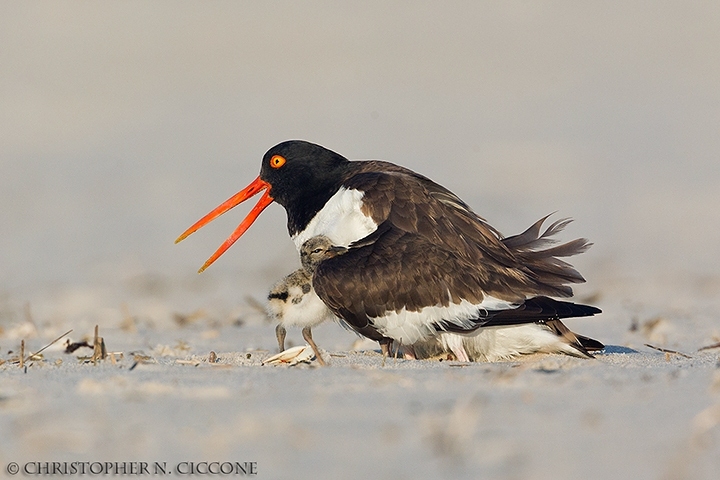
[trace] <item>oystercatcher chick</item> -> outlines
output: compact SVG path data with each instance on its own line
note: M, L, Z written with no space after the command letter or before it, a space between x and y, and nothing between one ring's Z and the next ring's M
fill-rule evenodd
M298 250L309 238L325 234L333 245L348 248L344 254L322 261L314 273L313 288L324 304L357 332L380 343L386 353L391 342L409 346L435 341L447 333L470 337L484 329L516 327L531 324L537 327L523 329L532 337L546 336L548 321L559 339L568 337L557 326L560 319L599 314L598 308L550 298L572 296L571 284L585 282L584 278L562 258L584 252L591 245L583 238L552 246L549 237L561 228L557 223L540 236L543 219L518 236L505 238L448 189L407 168L383 161L352 161L324 147L304 141L286 141L270 149L263 158L259 178L190 227L178 241L245 200L263 191L261 198L241 224L200 269L204 270L235 242L271 202L276 201L286 209L288 231ZM490 359L506 351L526 352L524 335L505 335L486 346L477 341L479 353ZM570 346L585 357L602 346L601 342L586 340ZM568 354L567 348L546 348Z
M286 326L302 327L302 336L312 349L318 361L321 365L325 364L319 349L313 339L311 329L327 320L336 319L335 315L331 312L314 291L312 284L312 278L316 267L322 261L343 253L345 249L340 247L334 247L327 236L316 236L306 241L300 248L301 268L293 272L272 287L268 295L267 312L279 322L276 328L276 335L280 352L285 351Z

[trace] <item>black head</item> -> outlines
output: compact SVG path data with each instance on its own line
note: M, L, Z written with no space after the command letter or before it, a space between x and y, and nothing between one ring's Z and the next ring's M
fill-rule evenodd
M275 201L285 207L287 213L289 234L293 235L305 228L310 221L325 204L329 198L337 192L350 169L351 162L339 155L318 145L303 141L285 141L275 146L265 154L259 177L199 220L178 237L176 244L200 228L244 201L264 191L260 199L237 228L205 263L199 271L203 271L228 249L252 224L266 207Z
M291 234L301 230L342 184L350 162L342 156L319 145L299 140L290 140L272 147L264 156L259 177L270 185L269 195L278 203L285 207L288 215L288 227Z

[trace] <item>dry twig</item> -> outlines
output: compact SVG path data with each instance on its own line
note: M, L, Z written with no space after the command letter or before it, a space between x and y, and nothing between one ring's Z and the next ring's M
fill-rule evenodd
M29 359L39 354L52 345L73 331L72 329L71 329L55 339L51 342L49 343L39 350L33 353L27 357Z
M72 332L72 329L58 337L40 349L26 356L25 353L25 343L24 338L21 342L20 350L18 358L20 368L24 368L26 362L30 360L35 360L39 358L38 355L46 349L67 335Z
M720 348L720 342L717 342L717 343L702 347L698 349L698 352L705 350L713 349L716 348Z
M94 341L93 346L94 350L92 358L93 364L96 365L98 360L105 360L107 357L107 352L103 337L99 337L99 328L96 324L94 334Z
M651 345L646 343L644 345L652 349L668 354L673 354L681 356L688 359L692 358L692 357L683 353L676 351L662 348Z

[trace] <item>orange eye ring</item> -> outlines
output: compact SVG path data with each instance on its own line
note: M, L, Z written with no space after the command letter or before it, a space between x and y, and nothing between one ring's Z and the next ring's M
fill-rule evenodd
M272 168L276 168L276 169L281 167L286 163L286 159L283 156L279 155L273 155L270 160L270 165Z

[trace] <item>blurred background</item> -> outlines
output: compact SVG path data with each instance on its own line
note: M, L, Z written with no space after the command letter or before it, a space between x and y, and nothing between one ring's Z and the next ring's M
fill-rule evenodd
M44 320L119 322L126 310L159 320L206 305L230 313L250 295L261 300L271 283L298 266L281 207L272 205L234 247L201 276L195 271L236 226L251 206L241 206L176 246L172 242L189 225L256 178L264 151L286 139L303 139L324 145L352 159L383 159L407 166L452 189L505 235L516 234L547 213L576 218L562 238L590 237L595 247L572 261L589 280L580 292L651 298L659 282L667 285L659 299L698 289L717 299L720 233L720 7L717 2L411 2L365 1L173 2L0 2L0 317L7 326L29 314Z

